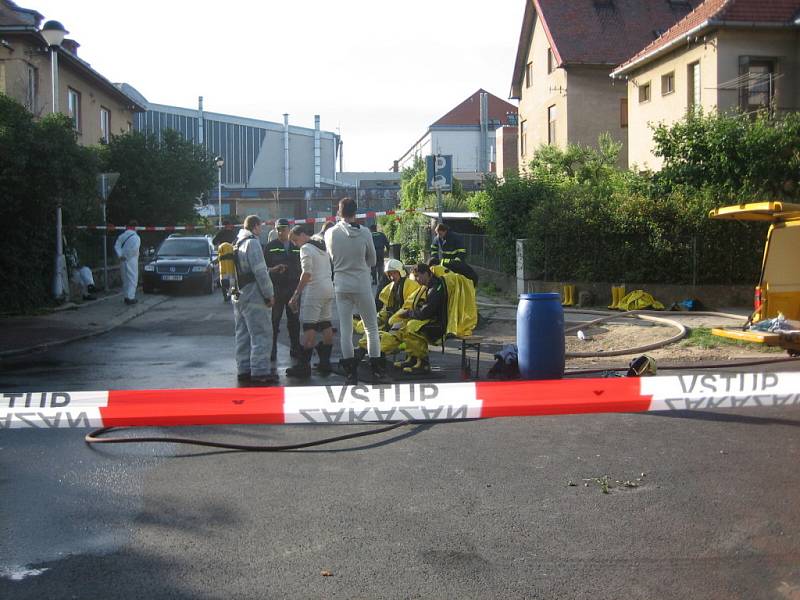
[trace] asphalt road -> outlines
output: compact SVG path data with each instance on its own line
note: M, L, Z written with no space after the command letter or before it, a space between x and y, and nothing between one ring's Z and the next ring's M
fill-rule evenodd
M591 598L796 599L800 597L800 429L800 408L737 411L506 419L406 427L383 435L309 450L278 454L215 452L187 446L140 444L87 448L82 432L61 430L7 430L0 432L0 598ZM0 374L0 390L69 390L233 386L231 309L216 295L174 298L109 334L11 363ZM342 429L302 426L284 427L232 426L182 429L180 434L247 443L289 443L341 433ZM604 494L604 475L612 487Z

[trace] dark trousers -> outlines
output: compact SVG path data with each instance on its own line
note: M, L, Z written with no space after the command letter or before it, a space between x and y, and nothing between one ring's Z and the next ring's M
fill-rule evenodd
M272 320L273 340L272 345L273 353L277 349L277 340L281 321L285 310L287 317L287 325L290 341L292 351L299 351L300 347L300 330L299 313L292 311L288 304L291 298L291 294L275 293L275 302L272 309Z

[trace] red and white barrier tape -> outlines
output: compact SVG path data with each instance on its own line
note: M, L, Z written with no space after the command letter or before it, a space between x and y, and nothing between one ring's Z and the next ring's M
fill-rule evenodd
M170 232L203 230L205 227L190 225L185 226L138 226L134 228L138 231L163 231ZM416 213L415 209L396 209L398 210L376 211L369 211L365 213L360 213L356 215L356 219L361 219L374 218L384 216L399 215L409 213ZM338 217L332 216L327 217L289 218L288 221L290 225L299 224L316 224L328 222L335 222ZM82 225L73 227L79 230L96 230L119 231L129 229L125 226ZM264 220L263 222L273 226L277 219ZM220 228L220 225L208 225L213 228ZM239 224L234 227L240 227L243 225Z
M69 428L131 426L174 426L240 424L351 424L412 420L419 421L575 414L788 406L800 406L800 373L719 373L635 378L574 379L539 381L457 383L405 383L378 385L213 389L107 391L83 392L12 392L1 394L0 428Z

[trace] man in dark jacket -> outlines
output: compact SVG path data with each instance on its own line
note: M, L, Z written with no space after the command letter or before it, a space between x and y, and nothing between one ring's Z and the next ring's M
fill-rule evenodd
M267 244L264 248L265 259L275 291L275 302L272 312L272 348L270 358L273 362L277 360L277 341L280 324L285 308L292 357L299 357L301 352L300 341L300 325L298 312L292 309L289 302L299 281L301 269L300 262L300 250L289 239L289 223L287 219L277 219L275 226L278 237Z
M466 247L462 237L452 230L444 223L439 223L436 228L436 234L431 244L430 250L431 254L431 265L439 264L456 273L463 275L472 281L475 286L478 282L478 277L476 273L466 261Z
M406 311L405 315L409 320L400 336L406 346L406 350L409 360L405 363L403 371L407 373L422 373L430 371L430 366L428 356L428 344L438 342L446 332L448 315L448 301L447 288L444 280L434 274L426 264L420 262L413 271L416 282L426 288L426 296L424 302L418 305L413 309Z
M377 225L373 224L369 226L376 254L376 265L371 269L372 273L372 282L381 288L385 285L383 273L385 252L389 251L390 248L388 239L384 233L377 230Z

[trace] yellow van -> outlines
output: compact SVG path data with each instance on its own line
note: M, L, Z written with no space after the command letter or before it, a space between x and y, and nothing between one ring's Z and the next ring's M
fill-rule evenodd
M724 207L712 210L708 216L713 219L772 222L767 234L760 279L755 289L753 316L749 320L753 323L777 316L780 311L788 320L800 321L800 205L781 202L758 202ZM719 336L786 348L794 356L800 351L800 336L791 334L748 331L733 329L713 329L712 333Z

